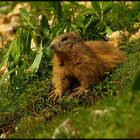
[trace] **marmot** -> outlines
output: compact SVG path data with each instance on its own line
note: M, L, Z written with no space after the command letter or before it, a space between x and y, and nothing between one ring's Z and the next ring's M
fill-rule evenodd
M77 88L75 88L73 94L72 92L72 96L78 96L78 97L84 94L87 90L90 85L99 82L103 76L105 72L109 72L111 70L123 61L125 57L124 56L122 52L116 47L115 47L110 43L106 41L84 41L80 35L81 34L79 34L75 32L69 32L71 33L66 33L58 36L51 42L50 46L54 53L53 61L53 77L52 81L54 85L55 90L53 92L50 96L49 99L53 98L53 100L56 100L58 96L60 98L63 92L69 87L71 80L78 80L80 84Z

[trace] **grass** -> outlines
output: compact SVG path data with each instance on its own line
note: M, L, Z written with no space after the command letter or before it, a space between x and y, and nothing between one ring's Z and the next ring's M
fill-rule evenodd
M6 132L10 131L8 138L140 138L140 125L139 127L140 120L140 113L139 109L140 103L139 92L135 93L131 91L133 82L136 74L140 69L139 60L140 62L140 55L139 51L140 47L140 41L138 41L134 43L127 43L124 50L128 57L126 61L117 68L112 71L112 73L107 75L104 81L100 82L93 88L88 96L81 99L69 99L67 95L65 95L63 101L57 104L53 104L48 101L47 94L51 91L52 87L51 82L51 76L44 80L35 80L31 83L26 85L26 90L22 93L18 93L14 94L9 88L8 86L2 85L0 92L0 133Z
M53 104L48 101L48 94L52 89L50 65L47 64L46 57L43 60L37 76L32 78L30 82L26 79L22 81L22 85L21 89L14 93L8 84L3 84L0 88L0 135L3 133L7 133L7 138L140 138L140 113L139 109L140 103L140 92L132 92L132 88L133 82L138 71L140 71L140 67L139 63L140 59L140 40L133 43L126 42L124 46L122 46L128 57L126 61L117 68L110 73L106 75L105 79L93 87L91 87L91 93L89 93L87 97L83 97L82 99L69 99L67 94L63 96L63 100L57 104ZM133 12L128 9L123 8L125 13L129 15L124 18L120 18L119 20L114 20L116 17L113 12L112 22L108 24L112 27L113 31L125 27L129 30L134 30L131 26L134 24L127 24L136 19L139 8L139 3L135 3L135 7ZM17 2L13 3L9 2L10 8L6 8L5 10L1 9L0 12L6 14L10 12ZM8 2L3 2L5 3L0 3L0 7L6 6ZM2 50L0 53L0 58L3 56L6 50ZM116 7L116 15L118 15L118 8L121 3L118 3L118 7ZM121 10L120 16L126 14L122 14L122 9L120 6ZM35 2L33 6L36 6ZM0 59L0 63L3 61Z

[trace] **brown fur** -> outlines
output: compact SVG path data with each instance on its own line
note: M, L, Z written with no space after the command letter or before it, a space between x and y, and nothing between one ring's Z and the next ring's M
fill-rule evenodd
M76 88L72 94L72 96L80 96L84 93L86 93L86 91L90 85L96 83L101 80L101 79L104 74L104 72L107 72L111 70L119 64L124 60L124 56L120 50L116 47L115 47L110 43L103 41L89 41L85 42L81 37L79 34L72 32L71 33L67 33L59 36L54 39L51 44L51 48L52 48L54 52L53 65L53 79L52 81L54 85L55 89L50 97L50 98L54 98L54 101L57 97L61 97L62 93L68 88L72 79L77 79L80 83L79 87Z

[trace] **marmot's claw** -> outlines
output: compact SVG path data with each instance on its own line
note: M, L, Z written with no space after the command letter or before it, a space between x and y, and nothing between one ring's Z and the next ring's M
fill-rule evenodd
M71 97L79 97L84 93L75 92L74 91L71 95Z
M57 92L53 91L49 94L49 98L47 99L51 100L56 101L59 99L61 99L61 94Z
M70 95L73 97L78 97L78 98L88 92L88 90L83 89L85 88L80 87L79 89L79 87L74 89L72 94Z
M79 89L79 87L76 88L71 91L74 93L78 91Z

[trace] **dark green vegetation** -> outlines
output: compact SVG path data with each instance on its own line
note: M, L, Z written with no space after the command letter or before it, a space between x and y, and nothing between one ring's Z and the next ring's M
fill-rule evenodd
M84 39L104 39L106 34L116 30L118 30L126 28L131 33L136 32L132 25L136 22L139 22L139 16L140 12L138 6L140 6L140 2L132 2L132 8L131 8L123 2L111 3L113 2L92 2L92 7L88 8L75 2L61 4L56 2L45 2L41 3L39 8L37 2L30 3L35 7L30 14L24 9L19 10L23 24L17 30L17 35L10 45L7 51L0 54L1 57L4 56L0 66L5 63L8 67L8 73L3 75L0 81L0 133L11 131L7 138L51 138L49 137L63 138L136 138L140 137L140 113L139 109L140 103L140 97L139 84L140 82L139 75L135 78L140 69L140 40L130 43L127 39L121 47L128 57L126 61L110 73L106 75L103 81L91 88L91 91L88 96L77 99L70 99L66 93L63 97L63 99L59 104L54 104L48 101L48 94L53 89L51 81L51 63L52 53L49 48L49 44L54 37L62 33L66 30L67 32L77 30L79 31ZM36 46L35 51L31 50L31 39L33 39ZM41 21L37 20L36 17L41 14L43 14ZM52 17L53 24L50 26L48 22ZM74 15L79 11L79 17ZM6 76L9 76L8 81L5 81Z

